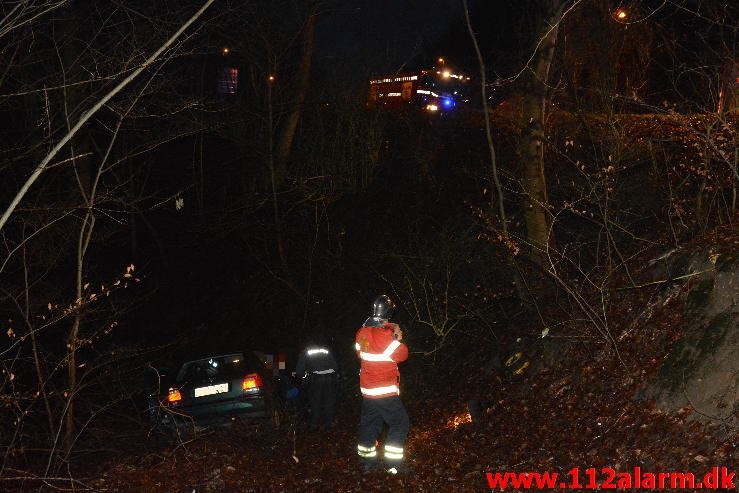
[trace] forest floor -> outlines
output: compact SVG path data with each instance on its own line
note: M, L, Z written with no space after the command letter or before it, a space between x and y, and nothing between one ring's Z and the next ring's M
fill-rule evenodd
M290 426L282 426L276 441L241 430L217 430L187 443L111 463L94 477L81 479L81 483L95 491L146 492L344 492L363 491L466 492L491 491L487 474L506 471L559 473L561 482L574 486L573 468L577 468L582 489L595 490L586 469L595 468L598 483L608 480L611 468L615 483L639 467L644 472L692 472L700 479L714 467L726 466L735 472L739 463L738 431L689 419L695 410L687 409L671 414L657 409L650 403L631 399L640 382L607 349L598 354L581 344L572 346L556 368L544 368L518 380L501 379L496 372L479 371L485 362L470 357L448 378L426 379L430 386L405 399L412 425L405 451L412 471L405 476L390 476L379 470L368 475L361 474L356 457L356 437L360 400L353 398L343 400L334 430L320 433L294 432ZM653 333L651 340L633 341L645 366L642 377L647 379L662 357L666 343ZM467 401L473 396L486 400L483 420L473 424L467 411ZM528 489L509 487L504 491L536 491L535 485ZM621 354L626 362L637 356Z
M615 358L595 355L582 345L572 348L557 368L546 368L517 380L504 379L480 370L484 363L471 357L448 378L426 379L433 388L415 392L405 400L412 423L405 451L412 471L405 476L390 476L378 470L368 475L361 474L356 457L356 441L360 399L347 397L341 404L334 429L327 432L309 433L284 424L274 438L243 427L224 428L204 433L189 441L166 447L143 444L139 453L118 458L76 480L73 491L198 493L203 492L350 492L359 491L468 492L491 491L487 473L512 471L558 473L568 485L574 486L573 468L577 468L582 489L594 490L586 468L595 468L598 483L608 480L610 467L617 479L639 467L645 472L691 472L700 478L714 467L728 466L734 472L739 464L739 431L689 419L697 410L687 409L671 414L655 408L652 403L632 400L638 382ZM648 378L664 352L665 343L657 338L634 345L649 353L643 378ZM467 411L467 402L472 395L486 400L483 420L473 424ZM47 480L42 491L70 490L68 480ZM508 486L504 491L536 491L535 485L528 489ZM30 492L40 485L34 481L25 483Z
M678 322L679 310L667 310L674 316L650 330L638 331L621 341L620 359L606 344L578 342L568 345L553 366L534 366L519 379L506 378L490 367L486 351L446 359L430 370L434 376L407 381L408 392L404 399L412 422L406 450L411 472L398 478L379 471L363 476L356 460L356 441L360 399L351 395L342 401L335 428L323 433L294 432L291 426L283 426L275 440L228 430L219 430L173 448L117 461L83 482L95 491L156 492L302 492L404 491L425 492L457 491L468 492L491 491L488 474L510 471L558 473L557 488L565 484L595 491L594 482L635 480L634 468L640 466L642 473L672 472L693 473L699 481L713 468L725 466L735 473L739 464L739 429L693 419L701 410L687 408L671 413L656 408L653 402L636 398L643 382L653 379L676 333L663 329ZM473 424L466 405L472 396L483 401L483 417ZM536 484L529 488L508 486L505 491L536 491ZM596 479L592 480L587 468L595 468Z
M596 331L574 335L548 334L558 344L520 376L512 378L491 362L493 349L472 341L466 348L458 343L432 364L429 358L414 354L401 368L403 396L412 423L405 452L411 471L403 476L391 476L379 470L362 475L355 455L360 404L355 381L339 405L334 429L313 434L284 422L274 436L239 427L213 430L174 445L142 443L138 452L123 455L74 475L76 480L44 480L43 491L154 492L191 493L242 492L338 492L373 491L424 492L473 492L497 490L488 482L500 472L558 473L554 489L606 490L609 482L620 491L637 490L637 475L642 481L642 489L659 489L657 483L650 488L650 473L694 473L697 482L719 467L717 489L711 476L703 489L739 491L739 479L729 476L735 486L721 485L721 467L734 474L739 468L739 429L731 424L710 419L693 406L671 411L660 409L642 393L647 383L655 381L672 345L681 337L686 296L669 298L645 325L628 328L628 322L645 309L654 292L624 291L611 301L615 311L610 314L617 350ZM474 398L482 402L482 417L472 423L467 403ZM536 482L529 487L509 485L504 491L537 491ZM738 248L735 232L724 243L726 249ZM30 490L39 487L39 481L25 481ZM671 488L668 482L666 489L688 491L700 488Z

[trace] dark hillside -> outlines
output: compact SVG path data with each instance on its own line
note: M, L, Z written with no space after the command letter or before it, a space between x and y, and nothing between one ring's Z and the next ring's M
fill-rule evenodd
M498 480L511 480L508 490L528 491L527 480L551 488L606 490L610 478L621 491L642 490L635 482L666 474L684 489L714 489L714 470L725 475L719 488L734 490L739 422L739 254L739 65L737 61L739 3L684 0L627 2L594 0L307 0L160 2L143 1L24 0L4 2L0 19L0 374L0 491L188 492L301 491L490 491ZM406 418L395 399L366 402L359 395L395 393L395 364L407 351L387 331L357 330L370 314L392 308L393 335L407 343L411 358L400 365L402 397L412 421L407 443L380 444L384 458L400 461L405 446L409 475L359 474L357 451L372 458L371 435L357 448L360 405L392 408L403 436ZM330 395L340 381L336 427L312 434L296 411L294 382L306 376ZM357 344L365 366L389 369L382 384L359 384ZM303 370L299 355L322 361L322 367ZM365 350L375 338L387 338L376 351ZM687 485L693 474L706 485ZM211 418L234 426L212 426Z
M360 474L354 456L359 404L355 378L351 376L335 428L324 433L311 433L286 421L274 436L239 426L209 431L170 446L157 445L154 439L140 444L136 456L125 456L77 477L75 488L81 491L186 491L207 492L286 491L490 491L485 473L512 471L557 472L572 480L572 468L579 468L583 483L586 468L595 467L603 481L602 468L611 468L617 473L632 473L636 466L645 472L675 471L690 472L701 478L714 467L736 468L739 460L737 427L729 412L722 423L690 405L674 411L662 409L643 397L644 387L657 380L670 351L680 339L695 285L686 279L653 283L654 268L643 268L636 279L643 287L619 291L608 315L616 350L599 334L573 322L552 328L542 340L540 330L519 326L513 332L524 339L519 343L491 332L488 337L465 337L462 331L449 341L449 348L437 357L426 357L416 352L403 367L403 396L413 423L407 447L413 472L402 478ZM731 256L739 244L735 229L724 226L684 247L686 251ZM520 348L532 365L521 375L512 375L502 363L505 355ZM467 408L471 399L480 402L473 422ZM30 490L39 483L30 478L16 484ZM69 485L65 480L47 480L48 487ZM666 302L660 301L666 292L674 293ZM641 318L650 310L648 321ZM412 348L414 335L408 337Z

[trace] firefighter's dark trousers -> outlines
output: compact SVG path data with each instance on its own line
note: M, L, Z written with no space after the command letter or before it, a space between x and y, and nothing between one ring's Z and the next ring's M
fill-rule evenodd
M388 426L386 441L383 448L383 456L386 468L400 470L403 462L404 452L404 446L409 428L409 419L403 404L398 396L380 398L364 398L362 403L358 447L358 454L360 462L365 470L376 466L378 455L376 442L383 430L384 423Z
M309 423L312 427L324 426L329 427L332 425L334 417L334 410L336 398L337 384L336 374L332 373L325 375L313 375L310 382L308 394L311 411Z

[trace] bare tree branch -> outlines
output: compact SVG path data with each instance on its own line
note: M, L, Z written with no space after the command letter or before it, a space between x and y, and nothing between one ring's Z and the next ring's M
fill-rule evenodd
M97 113L110 100L121 91L149 66L156 62L159 58L184 32L194 22L213 4L216 0L207 0L204 5L163 44L133 72L83 114L75 125L54 147L39 164L18 192L0 219L0 231L2 230L22 199L56 154L65 146L93 115Z

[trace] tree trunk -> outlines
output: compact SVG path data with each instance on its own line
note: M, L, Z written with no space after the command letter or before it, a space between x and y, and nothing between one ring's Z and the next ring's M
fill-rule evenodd
M79 65L78 59L84 48L79 40L84 37L77 31L81 28L75 20L71 7L57 24L58 37L55 41L58 47L60 64L59 71L63 78L62 104L67 132L71 133L74 120L78 118L77 109L85 107L86 99L90 96L89 85L81 82L87 77ZM70 193L69 202L75 204L82 202L89 210L91 198L92 166L92 144L88 133L80 130L70 139L69 146L72 179L75 185L69 188ZM75 399L78 383L76 347L81 324L81 313L77 311L67 336L67 375L66 410L64 417L64 452L69 452L73 445L75 430ZM82 293L84 231L87 225L87 216L81 230L76 256L75 299L81 301Z
M277 248L282 268L287 280L288 274L287 254L284 243L281 212L278 200L278 191L283 187L287 173L287 164L294 140L297 127L308 92L312 67L313 45L316 12L313 8L309 13L303 36L301 63L296 78L296 96L291 108L287 115L277 142L273 160L270 165L274 218L277 237ZM269 93L270 134L272 125L271 89Z
M544 266L547 255L547 250L550 245L547 189L544 170L544 124L547 95L547 81L557 39L558 27L562 13L562 6L560 0L552 0L550 13L538 39L537 51L531 61L531 69L533 73L527 76L522 107L522 116L525 120L522 124L522 134L518 146L518 154L522 171L522 184L525 195L524 213L527 231L527 237L531 246L531 257L535 263Z
M36 330L31 323L30 306L31 302L29 290L30 285L28 277L28 264L26 248L24 246L23 253L24 291L24 316L31 340L34 365L39 386L39 393L43 400L47 416L49 431L49 437L54 437L54 417L46 388L47 379L46 374L47 373L43 365L41 351L36 336Z
M299 70L296 76L296 95L294 103L286 117L276 148L275 171L275 179L278 189L284 182L287 169L287 163L293 144L298 124L309 89L313 52L313 43L316 17L317 13L313 9L309 14L303 37L303 46Z

